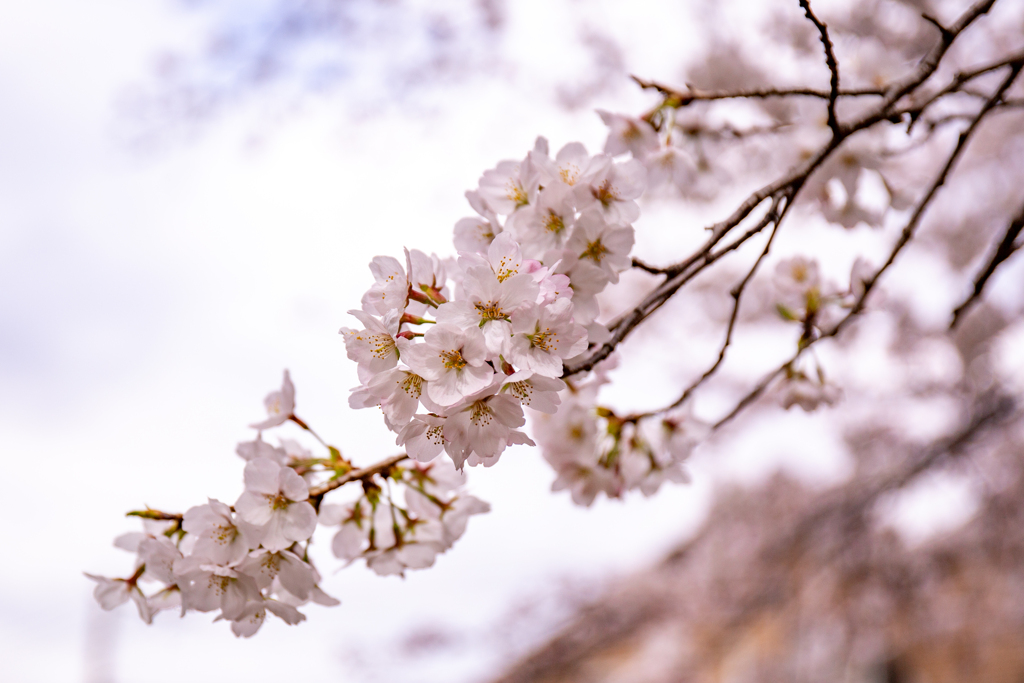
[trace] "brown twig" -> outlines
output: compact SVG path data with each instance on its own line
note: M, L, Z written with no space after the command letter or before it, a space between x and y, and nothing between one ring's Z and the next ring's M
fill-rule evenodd
M663 84L632 75L630 76L641 88L656 90L671 100L671 105L682 107L696 101L711 101L731 99L768 99L790 97L811 97L828 100L832 97L831 91L819 90L811 88L772 88L732 91L703 91L687 86L687 90L683 92ZM844 97L884 96L885 90L877 88L840 89L835 96Z
M982 15L987 13L997 0L979 0L960 16L954 24L941 34L940 40L921 60L915 70L905 78L889 85L881 103L871 111L867 112L858 120L849 124L844 128L850 131L859 130L892 116L892 107L902 98L913 91L927 80L935 71L951 45L961 33Z
M707 247L687 262L691 267L680 270L678 266L671 267L663 272L670 277L660 285L636 307L610 326L611 337L608 341L592 350L591 354L578 363L565 366L562 377L566 378L592 368L607 357L630 332L663 305L684 285L703 270L743 244L770 224L778 220L778 206L783 197L789 198L789 194L773 197L770 206L763 217L742 236L716 252L710 249L726 235L724 231L709 241L711 247Z
M144 510L139 510L129 511L125 516L132 516L147 519L165 521L175 521L180 523L183 519L182 513L168 513L161 511L147 508Z
M665 269L650 265L640 259L634 257L632 260L632 267L656 275L664 275L669 272Z
M309 500L316 510L318 509L323 497L327 493L353 481L360 480L366 480L373 476L383 473L404 460L408 459L408 455L403 453L389 457L368 467L352 470L337 478L326 482L310 489L309 494Z
M738 226L759 206L766 200L788 193L791 202L809 176L835 151L844 139L857 132L893 117L893 106L904 96L912 92L933 74L954 40L981 15L988 12L996 0L983 0L970 7L949 30L951 35L945 36L929 51L910 75L888 87L881 103L853 122L840 126L840 135L833 135L821 149L784 177L750 195L727 219L710 227L711 235L702 247L682 262L660 269L668 278L650 293L638 307L618 320L612 327L612 337L605 343L592 348L586 357L573 365L566 365L562 376L567 377L592 369L596 364L608 357L629 332L667 301L685 283L715 260L713 249L728 233ZM758 231L766 226L766 222L757 227Z
M887 260L872 277L864 281L864 290L857 299L849 312L832 329L822 333L819 337L807 340L793 356L761 379L751 392L745 395L728 414L712 426L716 430L733 419L744 409L762 395L772 381L794 363L804 351L818 341L836 336L863 310L867 298L877 282L913 236L925 211L938 191L944 184L948 175L965 148L968 141L981 122L1011 85L1020 73L1022 65L1015 65L999 87L986 102L975 116L970 125L960 135L954 148L940 172L916 207L891 251Z
M955 329L965 313L978 301L988 281L1000 265L1007 261L1017 250L1024 246L1024 242L1020 243L1015 242L1024 228L1024 204L1008 226L1001 241L985 267L975 278L973 290L969 296L954 310L949 328L951 330Z
M746 287L769 252L778 230L780 224L789 208L788 204L780 214L762 251L743 279L729 292L734 301L724 340L716 360L699 378L689 385L673 403L661 409L640 414L631 415L626 419L634 421L668 411L681 405L691 396L693 392L718 371L724 360L731 342L737 320L742 296Z
M809 0L799 0L799 4L804 11L807 19L811 21L818 31L824 49L826 64L830 72L830 89L828 99L828 125L832 132L834 137L841 137L841 132L836 113L836 104L839 94L839 77L838 64L834 54L833 47L827 31L827 26L818 19L811 9Z

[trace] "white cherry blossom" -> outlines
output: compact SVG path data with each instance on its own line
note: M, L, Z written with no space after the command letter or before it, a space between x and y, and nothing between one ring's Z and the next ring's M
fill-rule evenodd
M198 556L190 556L177 561L174 570L181 593L183 609L192 609L203 612L220 609L224 619L233 620L239 618L250 601L262 601L262 596L254 579L229 567L212 563L205 558Z
M162 536L157 538L144 539L139 545L139 561L146 566L143 577L157 580L169 584L174 584L173 564L183 556L175 545L167 538Z
M274 446L262 440L262 433L259 433L254 441L238 443L236 447L236 453L243 459L247 461L262 457L271 459L283 465L287 460L287 454L283 449Z
M367 381L378 373L395 367L399 358L397 339L402 311L394 308L384 313L381 319L358 310L351 310L347 312L364 324L364 329L359 330L343 327L339 330L345 341L347 356L357 363L357 370L361 381Z
M559 377L562 372L562 360L582 353L587 348L587 334L585 329L573 321L573 301L562 297L546 306L531 305L521 308L513 314L510 327L513 335L508 345L508 351L513 365L550 377Z
M259 534L254 528L235 518L228 505L210 498L208 504L193 507L186 511L183 517L182 528L195 537L194 554L208 558L215 564L232 565L242 560L250 550L259 545Z
M518 399L523 407L549 414L553 414L557 411L561 401L558 393L566 388L565 382L559 379L534 373L530 370L521 370L503 379L501 391L509 394Z
M503 229L496 214L486 203L477 191L467 191L466 197L472 207L479 215L475 217L461 219L456 223L454 231L454 246L458 252L473 253L486 253L488 248L497 235L501 233Z
M658 135L652 126L647 122L637 118L629 117L601 110L596 111L610 131L604 147L604 153L614 156L630 152L638 160L659 147Z
M653 188L667 184L684 190L694 182L697 176L697 170L694 160L678 146L669 144L650 151L642 157L642 161L647 170L647 179L649 186Z
M147 624L152 623L153 611L144 595L132 579L112 579L87 573L84 575L97 583L94 593L94 597L102 608L109 611L125 603L130 599L135 603L140 617Z
M261 599L248 602L239 615L232 620L231 629L235 636L248 638L256 634L264 622L267 611L277 616L290 625L295 625L305 620L305 616L294 607L273 599Z
M426 379L405 367L399 367L379 374L365 386L354 388L349 401L351 407L360 408L379 406L383 412L387 426L393 431L398 431L409 422L422 402L431 411L440 411L441 407L432 401L425 392L428 384ZM414 356L418 351L410 351L409 357ZM403 349L412 344L404 344Z
M612 225L605 221L603 216L599 211L588 210L581 215L572 236L565 248L579 259L588 261L603 271L610 282L617 283L619 273L630 268L633 263L629 255L634 243L634 229L630 226L623 227Z
M462 287L462 299L441 305L437 311L437 322L450 323L462 328L479 328L482 332L489 352L494 356L503 351L512 332L510 318L517 308L537 300L539 287L530 274L525 272L498 279L489 267L475 266L466 272Z
M350 561L358 558L368 544L371 525L368 508L368 504L361 499L347 505L328 504L321 507L320 518L321 523L326 526L341 526L332 541L332 551L335 556L341 559Z
M375 279L374 283L362 298L362 304L365 311L379 315L383 315L392 310L404 311L408 300L409 283L403 266L397 259L387 256L376 256L371 260L370 269Z
M479 328L462 329L454 325L439 323L426 332L422 344L410 346L403 356L410 367L420 376L428 380L427 390L429 398L441 406L453 405L467 395L475 393L490 384L495 371L486 362L488 355L486 344Z
M396 444L404 447L411 458L420 462L429 462L438 456L444 448L444 424L447 418L436 415L415 415L411 421L400 432L396 440Z
M267 395L264 402L269 417L262 422L251 424L252 428L261 430L280 425L287 421L294 414L295 404L295 389L287 370L285 370L281 389Z
M577 200L577 208L581 211L593 208L599 211L608 223L616 225L627 225L639 218L640 210L635 200L642 194L645 184L646 170L640 161L633 159L618 164L606 156L599 156L594 158L583 176L574 188Z
M556 182L560 183L570 188L576 185L591 162L591 158L582 142L570 142L560 149L554 160L546 159L544 163L538 164L541 168L546 186Z
M260 529L262 545L269 550L283 550L293 543L309 538L316 525L316 513L308 501L308 485L292 468L282 467L270 459L255 459L246 465L244 475L246 488L234 505L242 520Z
M479 193L486 203L500 215L510 215L519 208L528 205L535 199L540 183L541 176L539 170L528 156L525 161L519 162L506 160L498 163L495 168L484 172L479 181Z
M468 460L472 464L493 465L507 446L516 443L534 443L515 429L526 424L522 408L517 399L507 394L493 394L470 396L462 403L450 410L444 426L445 450L460 470Z
M575 223L576 209L576 199L571 187L562 183L557 183L541 190L535 203L518 211L510 218L508 227L516 236L527 255L532 258L541 258L548 250L561 248L568 238Z
M313 568L288 549L272 552L262 547L248 554L236 567L238 571L254 578L258 587L263 590L269 588L276 577L289 593L301 599L307 599L316 583L316 579Z

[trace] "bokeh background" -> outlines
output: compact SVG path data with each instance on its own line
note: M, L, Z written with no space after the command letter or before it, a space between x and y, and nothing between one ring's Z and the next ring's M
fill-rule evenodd
M208 615L160 614L148 628L128 608L102 613L82 571L115 576L129 572L131 556L111 546L114 536L137 527L123 513L144 506L181 511L209 496L232 502L241 490L242 461L233 454L287 367L297 385L298 414L358 464L369 464L396 449L375 412L348 410L348 389L358 383L337 331L370 282L369 259L410 247L450 255L453 223L472 212L462 196L497 160L522 157L541 134L556 148L575 139L597 151L607 134L594 108L638 114L655 102L627 78L631 74L681 83L688 58L715 45L708 25L737 36L754 35L767 3L736 3L708 8L705 3L458 0L369 2L43 0L0 8L0 419L7 518L0 527L7 560L0 564L0 623L4 681L221 681L226 680L485 681L555 631L576 606L653 562L700 525L720 482L758 482L780 467L815 488L838 482L853 470L841 436L827 417L790 412L756 416L696 453L691 485L581 509L549 489L554 474L534 449L515 447L492 469L470 471L470 491L493 504L492 514L473 518L465 537L431 569L382 579L358 565L343 569L327 552L318 557L326 591L343 601L339 608L309 607L301 627L270 620L253 640L239 640ZM667 314L627 350L610 401L641 409L659 405L706 362ZM709 201L650 200L637 226L637 254L658 263L683 255L736 194ZM887 521L914 540L955 526L971 516L976 494L970 482L938 476L889 506ZM841 244L797 230L778 252L816 249L840 274L848 272L854 249L882 254L887 236L864 230ZM935 401L896 405L893 418L919 441L942 435L955 416L955 407ZM753 377L785 353L792 336L768 328L737 349L736 376ZM963 291L965 277L935 282L914 315L937 322ZM838 376L863 389L909 371L866 351L871 359ZM992 288L1006 316L1020 315L1019 265ZM1005 334L1001 367L1020 373L1020 324ZM894 292L928 278L928 260L893 276ZM724 389L697 407L709 415L722 411L732 395ZM648 279L625 278L620 301L637 299ZM931 370L957 365L940 349L926 363ZM707 353L721 333L707 330Z

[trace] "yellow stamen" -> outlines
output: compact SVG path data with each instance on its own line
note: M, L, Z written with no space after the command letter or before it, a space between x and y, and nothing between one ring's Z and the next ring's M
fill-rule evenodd
M442 351L439 355L446 370L461 370L467 365L467 361L462 356L460 350L452 350L450 351Z

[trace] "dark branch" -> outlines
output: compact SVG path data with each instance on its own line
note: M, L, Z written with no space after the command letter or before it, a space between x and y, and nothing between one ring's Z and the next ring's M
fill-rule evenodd
M936 27L940 32L944 40L952 39L953 35L952 32L943 25L934 17L927 13L922 13L922 18L929 23Z
M987 13L997 0L981 0L969 8L941 37L940 41L931 49L919 63L915 71L900 81L895 82L887 87L883 100L878 107L864 115L861 119L848 126L850 132L865 128L891 116L893 107L900 99L914 90L930 77L935 71L951 45L961 33L982 15Z
M1024 227L1024 204L1010 223L1005 232L1003 238L984 269L976 276L972 293L953 311L953 315L949 330L956 328L962 317L979 299L988 281L1000 265L1012 256L1022 245L1015 242Z
M700 91L687 84L685 93L664 84L632 75L630 76L642 89L654 89L669 99L671 106L683 107L695 101L710 101L730 99L767 99L789 97L811 97L828 100L832 97L832 92L810 88L770 88L734 91ZM884 96L885 90L877 88L860 88L856 89L838 90L836 97Z
M742 236L716 252L711 249L725 236L725 231L715 234L702 250L688 260L681 266L674 266L663 271L669 278L657 287L639 305L610 326L611 336L609 340L592 351L590 355L580 362L571 366L565 366L562 377L565 378L591 369L610 354L633 329L662 306L684 285L706 268L727 254L733 251L769 225L778 221L778 207L783 197L788 198L790 194L784 194L773 198L770 207L763 217Z
M147 519L165 521L175 521L180 523L183 519L182 513L168 513L161 511L148 508L144 510L129 511L125 516L133 516Z
M399 454L385 459L368 467L352 470L338 478L326 482L309 490L309 501L315 509L318 509L324 495L329 492L353 481L360 480L366 480L391 468L409 457L405 454Z
M622 317L611 326L612 337L602 345L592 348L584 359L573 365L566 365L562 376L567 377L589 370L609 356L628 333L662 305L685 284L701 271L771 223L770 213L777 209L779 200L785 196L786 202L792 202L807 179L838 147L845 138L893 116L893 108L897 101L920 86L933 74L955 38L979 17L990 9L996 0L982 0L966 11L950 29L952 35L948 40L944 38L932 48L910 75L888 87L881 103L864 114L860 119L840 127L840 135L834 135L821 149L784 177L750 195L727 219L710 227L711 235L702 247L685 260L661 270L668 278L651 292L639 306ZM730 232L737 227L759 206L770 197L773 201L772 208L756 226L730 247L714 253L715 246ZM994 102L988 101L985 106L990 109ZM759 385L758 395L766 388ZM669 103L681 107L681 101ZM636 79L642 86L646 82Z
M632 267L656 275L663 275L668 273L669 270L653 266L637 258L632 258Z
M842 135L836 113L836 102L839 95L839 77L838 64L834 54L833 47L827 31L827 26L818 19L812 11L808 0L799 0L800 6L804 9L805 15L814 25L818 30L825 54L826 64L830 71L830 91L828 97L828 125L836 139Z
M965 148L967 143L980 123L993 108L1020 73L1022 65L1012 66L1010 73L977 113L969 126L961 134L954 149L936 178L916 207L884 264L870 279L864 281L864 290L845 317L838 322L835 327L817 337L807 340L793 356L771 372L764 376L752 390L739 401L732 411L712 426L716 430L733 419L744 409L761 396L773 380L797 360L804 351L818 341L837 336L864 308L866 300L877 282L883 274L892 264L901 251L913 236L925 211L938 191L944 184L948 175Z
M733 302L733 307L727 327L725 338L716 360L710 368L684 390L677 400L665 408L641 414L633 415L626 418L634 421L670 410L683 404L692 394L699 387L717 371L724 361L728 349L730 345L737 320L742 296L746 287L769 252L778 230L780 224L789 208L788 203L776 221L768 240L764 248L746 275L730 292Z
M985 102L968 127L960 134L956 146L938 175L916 208L902 232L888 259L872 278L864 282L865 290L852 309L827 336L835 336L848 322L851 318L863 309L865 301L878 279L891 265L904 246L910 241L926 209L937 192L944 184L948 175L965 148L968 141L985 117L1002 97L1019 75L1023 65L1018 63L1011 67L1010 72L990 98Z

